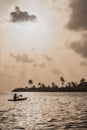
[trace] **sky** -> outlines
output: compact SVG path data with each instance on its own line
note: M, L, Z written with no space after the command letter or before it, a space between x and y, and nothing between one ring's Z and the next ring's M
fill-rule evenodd
M72 81L77 81L79 82L81 78L86 78L87 76L87 19L87 0L62 0L64 1L58 0L25 0L0 0L0 91L9 91L17 87L23 87L28 86L28 80L31 78L36 85L40 82L47 84L52 84L50 83L54 82L59 85L61 75L67 81L65 82Z

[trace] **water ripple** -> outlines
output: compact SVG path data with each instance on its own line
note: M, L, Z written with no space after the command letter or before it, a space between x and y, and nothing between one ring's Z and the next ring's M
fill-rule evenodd
M24 95L28 97L28 100L27 100L23 102L8 102L7 99L11 96L10 92L9 94L5 94L5 98L3 93L1 96L0 94L0 130L65 130L63 129L70 130L87 130L87 94L85 93L24 93Z

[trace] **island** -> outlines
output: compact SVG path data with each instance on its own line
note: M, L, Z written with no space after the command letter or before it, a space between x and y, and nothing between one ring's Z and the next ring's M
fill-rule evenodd
M29 84L29 88L28 86L24 87L20 87L16 88L13 90L11 91L14 92L87 92L87 80L86 82L85 78L82 78L79 83L71 81L72 82L65 83L65 81L63 77L60 77L61 85L61 86L58 85L53 82L52 81L51 85L46 85L43 83L39 82L37 86L35 84L34 86L33 80L30 79L28 82Z

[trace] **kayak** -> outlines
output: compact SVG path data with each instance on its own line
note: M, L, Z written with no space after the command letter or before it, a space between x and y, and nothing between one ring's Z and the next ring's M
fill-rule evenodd
M28 99L26 98L17 98L16 100L12 99L8 99L8 101L22 101Z

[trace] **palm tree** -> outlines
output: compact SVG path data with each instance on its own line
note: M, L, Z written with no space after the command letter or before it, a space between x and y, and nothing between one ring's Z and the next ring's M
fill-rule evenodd
M86 82L86 79L84 78L83 77L80 81L80 83L82 83Z
M71 87L76 87L76 83L72 81L71 82Z
M52 83L52 88L56 87L55 86L55 83L53 81Z
M38 84L40 88L42 84L41 83L40 81Z
M60 77L61 84L64 85L65 81L66 80L62 77Z
M34 82L30 79L28 82L30 86L31 88L31 86L33 83Z

